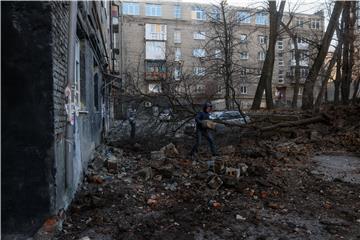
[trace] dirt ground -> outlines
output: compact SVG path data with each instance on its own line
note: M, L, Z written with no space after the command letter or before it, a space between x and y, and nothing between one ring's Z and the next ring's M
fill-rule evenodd
M196 161L186 156L194 141L193 137L185 136L178 138L151 138L132 141L119 140L114 137L98 148L94 158L84 178L84 182L75 199L67 211L62 230L57 234L56 239L124 239L132 240L149 239L314 239L360 239L360 186L358 181L360 176L360 107L348 109L331 109L327 111L328 120L310 124L281 128L251 135L243 134L246 128L234 129L222 135L216 135L216 141L221 153L219 158L215 159L215 167L208 167L212 160L205 142ZM268 126L277 123L271 116L258 120L257 126ZM155 152L172 142L176 147L170 146L163 153ZM228 171L235 169L240 172L239 177ZM297 115L301 119L309 117L305 114Z

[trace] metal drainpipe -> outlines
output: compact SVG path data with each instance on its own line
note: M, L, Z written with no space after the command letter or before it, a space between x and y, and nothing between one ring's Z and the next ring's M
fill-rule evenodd
M123 3L124 2L120 1L119 6L119 13L121 18L121 24L119 25L120 29L120 49L121 53L120 60L120 73L121 79L120 94L120 98L121 104L120 102L121 108L121 117L123 117L124 113L124 106L122 96L122 92L125 80L124 73L124 52L123 54L124 48L123 41L124 39L123 34L124 34L123 30L124 24L123 10L122 12L123 7Z
M75 43L76 37L77 15L77 1L70 1L70 9L68 31L68 46L67 77L67 81L66 88L69 88L71 91L71 95L67 97L67 104L73 104L73 98L72 94L73 84L75 73L74 75L75 59ZM66 177L65 184L65 188L67 189L72 186L73 178L74 180L73 171L74 149L74 130L73 126L68 120L66 125L65 140L65 179Z

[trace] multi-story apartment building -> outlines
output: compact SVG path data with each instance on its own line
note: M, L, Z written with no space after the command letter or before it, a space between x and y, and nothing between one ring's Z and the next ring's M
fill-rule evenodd
M211 101L212 99L219 109L224 107L224 82L218 75L209 72L209 64L213 64L212 60L223 56L222 48L214 47L213 32L210 15L220 18L220 14L212 5L180 2L182 1L142 1L136 0L132 1L123 1L119 4L122 10L121 23L122 32L127 32L119 37L120 53L117 58L123 60L121 69L124 80L124 85L136 82L136 86L143 92L147 94L158 94L164 90L166 80L175 82L181 80L186 75L191 84L191 94L198 95L208 98L209 89L212 88ZM232 11L236 13L237 22L234 33L237 43L233 58L237 69L233 76L233 86L236 92L236 98L240 101L243 108L249 108L252 103L266 53L269 31L269 19L268 14L265 10L239 7L233 7ZM273 76L273 92L276 102L286 104L291 102L294 82L293 71L295 65L294 45L285 31L281 31L276 46L276 58ZM314 50L313 43L317 43L321 38L324 26L324 18L322 13L312 14L295 14L291 19L290 29L297 35L298 46L301 53L301 79L300 84L304 83ZM285 13L283 19L285 23L290 19L291 13ZM181 87L174 85L175 90L181 91ZM171 66L171 74L169 74L169 66ZM300 86L300 95L302 94Z

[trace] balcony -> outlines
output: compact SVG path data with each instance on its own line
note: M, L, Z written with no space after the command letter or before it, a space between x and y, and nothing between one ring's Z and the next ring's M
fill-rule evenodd
M144 74L144 78L147 80L155 80L159 81L164 80L167 78L167 73L165 72L145 72Z
M298 43L297 46L298 44L298 49L301 50L308 50L309 48L309 44L307 43ZM290 49L293 50L295 49L293 48L295 48L293 43L290 44Z
M306 60L300 60L299 64L301 68L302 67L308 67L309 65L308 61ZM289 65L292 67L295 67L296 65L296 61L297 60L293 59L289 61Z

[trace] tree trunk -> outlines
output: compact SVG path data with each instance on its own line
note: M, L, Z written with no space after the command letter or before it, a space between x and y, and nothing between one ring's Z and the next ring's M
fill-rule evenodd
M341 90L341 96L342 104L347 104L349 99L350 84L348 84L349 74L350 70L349 67L349 49L350 41L349 37L350 17L350 2L345 2L343 11L342 16L342 22L344 25L343 32L343 55L342 53L343 59L342 69Z
M352 98L352 104L355 105L357 100L357 94L359 90L360 80L360 76L358 76L357 80L355 82L354 86L354 90Z
M256 91L252 107L255 110L260 108L262 97L264 90L266 95L266 105L267 109L273 109L272 86L272 79L273 71L275 56L275 51L276 41L278 33L278 30L283 13L285 5L285 1L281 1L279 12L277 12L276 5L276 1L269 1L270 23L269 45L267 50L266 55L259 82Z
M320 108L324 95L325 92L327 88L328 79L329 79L333 68L336 62L337 54L340 50L339 45L338 47L334 53L328 67L327 68L323 77L321 88L319 93L315 102L314 110L315 112L319 112Z
M340 89L341 83L341 65L342 61L341 54L342 56L341 52L342 44L340 39L339 43L339 47L338 45L339 50L337 53L336 78L334 81L334 104L339 104Z
M292 108L297 108L298 96L299 92L300 78L300 51L298 50L298 46L296 36L296 34L293 39L294 44L295 58L296 63L295 70L294 79L295 77L295 83L293 96L292 103Z
M305 82L304 86L304 90L302 102L302 110L312 109L314 100L313 92L315 83L316 80L322 65L325 59L333 35L340 15L341 14L344 2L342 1L336 1L331 16L328 26L323 38L322 44L315 60L311 68L308 76Z
M341 92L341 96L342 103L346 105L349 104L350 89L352 77L353 58L354 48L354 42L355 38L354 33L354 27L356 18L355 17L356 10L355 9L355 2L351 1L345 3L343 12L344 32L344 36L343 59L343 63L342 68L343 72L342 77Z

